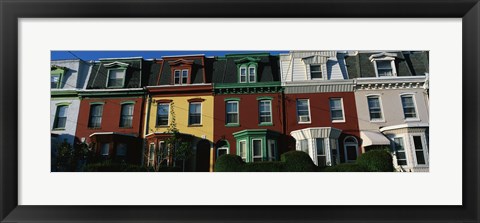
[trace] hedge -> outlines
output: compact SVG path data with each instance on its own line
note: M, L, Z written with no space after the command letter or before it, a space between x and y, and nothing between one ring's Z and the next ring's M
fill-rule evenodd
M284 171L289 172L315 172L317 168L316 169L316 165L313 162L308 154L304 152L300 151L290 151L281 155L281 161L285 163L285 167Z
M388 151L384 150L372 150L360 155L357 159L356 164L357 164L364 167L368 172L393 172L394 168L393 169L393 164L392 157Z
M364 167L355 163L344 163L333 166L327 167L326 167L321 171L325 172L368 172L367 168Z
M224 154L217 159L215 165L215 172L241 172L243 169L244 164L245 164L241 157L236 155L230 154Z

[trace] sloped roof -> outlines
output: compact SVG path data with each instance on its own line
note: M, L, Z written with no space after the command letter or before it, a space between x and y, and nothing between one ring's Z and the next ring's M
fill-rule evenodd
M261 53L263 54L249 54L241 55L243 54L227 55L224 57L217 57L213 64L213 72L212 83L238 83L237 65L235 61L240 61L245 58L250 58L259 59L258 63L257 78L257 82L269 82L280 81L280 75L279 60L278 56L268 55L270 54Z
M208 65L208 58L204 58L203 56L198 55L196 56L170 57L166 57L160 60L154 62L151 67L151 74L148 82L148 86L172 85L171 81L172 75L172 71L170 63L176 60L192 60L191 84L209 83L211 78L207 76L212 72L206 72L211 66ZM206 80L204 80L204 75L205 77Z
M94 63L91 71L89 79L87 84L86 89L104 89L108 87L106 87L108 75L108 69L112 67L118 67L128 65L125 77L125 84L123 88L139 88L145 86L148 80L150 72L152 61L146 61L141 58L130 58L128 59L111 59L101 60Z
M397 72L397 76L420 76L424 75L429 72L429 58L428 51L401 51L403 52L398 52L396 57L395 62ZM354 56L346 56L345 59L349 78L376 77L374 65L369 58L373 55L378 54L378 52L360 52Z

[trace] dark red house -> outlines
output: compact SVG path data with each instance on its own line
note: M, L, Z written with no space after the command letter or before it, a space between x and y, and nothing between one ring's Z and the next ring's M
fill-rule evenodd
M278 57L263 53L264 54L239 54L216 58L213 68L214 98L214 111L215 117L214 128L215 158L223 154L236 154L247 162L278 160L281 153L285 152L285 147L282 147L284 130L282 94L278 61Z
M137 164L141 163L141 154L143 146L142 136L143 124L144 120L143 109L145 105L145 92L143 87L148 80L149 72L151 61L146 61L141 58L124 58L120 59L101 59L93 65L87 84L86 89L80 92L81 101L76 133L76 140L87 143L93 150L97 158L101 160L122 160L128 163Z

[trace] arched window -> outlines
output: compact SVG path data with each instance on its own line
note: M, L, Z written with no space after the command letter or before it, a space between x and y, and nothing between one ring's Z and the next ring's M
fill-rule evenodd
M357 159L358 153L357 155L358 147L358 142L356 138L352 136L349 136L344 139L344 143L345 161L348 162L354 161Z
M217 143L217 149L216 154L217 160L221 155L228 154L229 154L229 145L228 141L224 140L222 140Z

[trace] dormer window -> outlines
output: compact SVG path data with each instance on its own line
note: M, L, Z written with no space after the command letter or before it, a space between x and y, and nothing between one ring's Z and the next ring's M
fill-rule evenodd
M188 80L189 74L188 69L183 69L185 70L174 70L174 84L177 85L188 84Z
M110 69L108 72L108 78L107 87L124 87L126 69Z
M390 76L394 76L393 66L392 65L393 61L387 60L378 60L376 61L377 75L379 77Z
M60 77L59 75L52 75L51 78L51 88L54 89L59 87L59 83Z
M63 87L61 85L63 77L67 70L67 68L54 65L52 65L51 68L51 89L55 89Z
M248 65L242 65L240 68L239 73L240 71L240 83L255 83L256 81L256 66L252 65L246 66Z
M321 65L315 64L311 64L310 67L310 71L311 79L320 79L322 78L322 74Z

